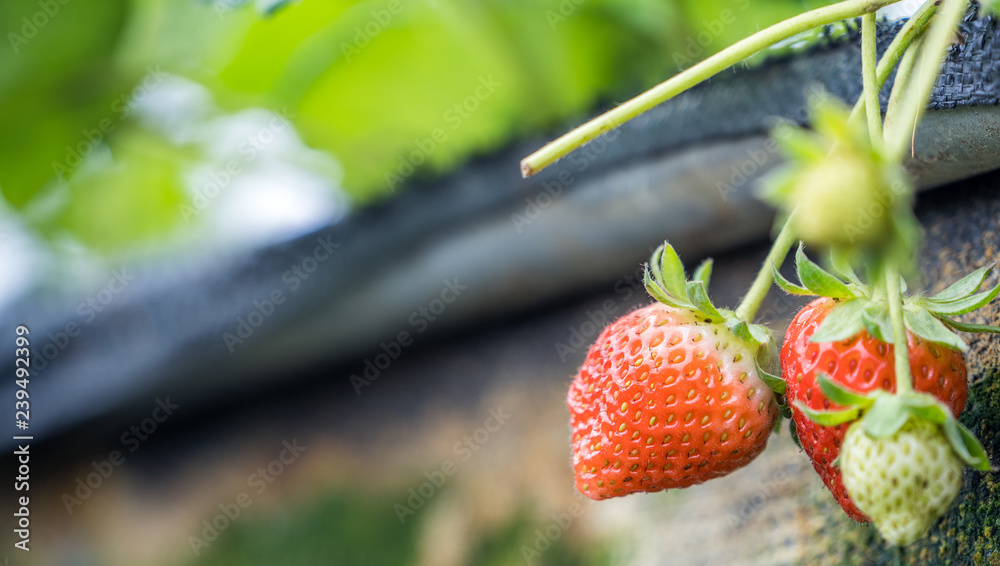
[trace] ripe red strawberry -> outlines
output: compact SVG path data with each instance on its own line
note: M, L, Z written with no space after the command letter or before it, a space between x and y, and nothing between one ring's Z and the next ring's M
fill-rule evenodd
M825 296L810 303L798 313L789 326L781 352L781 364L798 437L803 448L812 461L815 469L845 511L854 519L864 522L870 521L852 502L844 487L839 467L833 465L850 422L828 428L815 423L793 405L794 401L800 401L816 411L842 408L829 401L817 385L817 375L822 372L835 382L855 391L865 393L877 388L895 392L894 347L873 337L865 330L848 339L830 343L814 343L809 340L837 302ZM961 352L923 339L908 331L908 349L914 389L934 396L944 402L956 416L964 409L968 394L965 362Z
M817 381L821 373L829 378L831 387L840 387L863 394L878 390L896 392L893 335L885 297L884 283L881 291L864 284L849 267L837 269L843 280L824 270L807 258L801 246L796 255L797 272L803 286L792 285L774 269L774 281L788 293L821 296L800 311L789 326L781 352L783 385L777 392L786 394L799 440L820 476L845 511L855 520L868 521L868 517L855 506L844 487L839 469L834 465L847 428L859 416L832 402ZM902 311L913 390L937 398L953 420L964 408L969 393L963 353L968 347L953 331L1000 332L998 328L960 322L950 317L970 312L992 301L1000 292L1000 284L979 293L979 288L990 274L993 266L977 269L937 295L928 298L918 294L904 297ZM820 424L805 411L838 412L849 416Z
M573 463L578 491L596 500L640 492L685 487L718 477L746 465L763 450L780 412L771 389L760 379L755 361L760 342L738 338L729 328L738 323L728 311L719 311L697 298L698 308L688 302L688 293L679 299L680 285L673 285L674 294L648 280L653 295L674 305L655 303L621 317L600 334L567 393L572 427ZM708 274L699 269L702 277L690 294L701 295ZM748 329L745 323L736 331ZM651 267L656 278L657 265Z

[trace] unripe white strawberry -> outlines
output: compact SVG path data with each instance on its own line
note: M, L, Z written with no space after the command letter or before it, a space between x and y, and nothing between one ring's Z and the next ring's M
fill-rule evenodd
M883 438L873 438L865 432L860 422L855 422L847 431L840 452L840 463L844 486L857 507L872 519L881 535L892 545L906 545L915 541L945 512L958 493L962 485L963 464L946 438L940 427L926 420L911 417L908 422L895 433Z

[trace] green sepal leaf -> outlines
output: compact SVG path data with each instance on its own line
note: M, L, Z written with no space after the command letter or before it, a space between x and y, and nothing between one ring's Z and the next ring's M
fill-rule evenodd
M861 421L864 431L870 436L876 438L884 438L897 432L906 422L911 417L899 395L888 394L879 394L872 406L867 411Z
M777 142L783 154L788 158L789 162L800 162L821 161L827 157L829 147L813 131L803 128L788 120L781 120L771 129L771 138Z
M655 250L651 258L650 266L654 280L670 293L679 299L684 300L689 299L686 289L686 280L682 262L673 247L669 243L665 242Z
M799 279L802 285L814 294L834 298L852 298L857 295L844 283L809 259L804 252L804 246L800 245L796 254L796 265Z
M953 417L949 409L934 397L927 394L914 392L909 394L899 395L906 410L913 416L941 425Z
M755 359L755 363L757 372L762 381L775 393L781 395L785 394L787 388L787 384L781 376L775 375L763 369L757 359Z
M928 299L926 302L926 309L936 314L953 315L959 315L967 313L982 307L989 303L1000 293L1000 283L998 285L987 291L951 301L942 303L934 300Z
M755 341L761 344L768 344L773 342L773 337L770 331L766 326L758 324L749 324L748 329Z
M772 276L777 286L787 293L795 295L814 295L816 294L803 287L794 284L784 278L773 264L771 265L772 272Z
M964 277L958 281L932 297L927 300L939 303L944 303L967 297L975 292L986 278L991 272L995 264L986 267L980 268Z
M673 296L666 292L664 288L651 277L649 268L647 269L644 276L644 284L647 291L657 301L670 306L678 308L694 308L689 303L675 299Z
M839 405L848 407L857 406L863 409L870 407L873 403L872 399L858 392L851 390L832 380L824 372L819 372L817 376L817 381L820 388L830 401Z
M833 308L810 338L810 342L820 343L834 342L847 339L859 333L864 327L863 314L866 302L862 299L853 299L843 302Z
M760 342L756 340L753 334L750 330L750 326L747 322L735 317L727 318L726 325L727 327L738 339L752 347L756 347L760 346Z
M960 331L974 333L1000 333L1000 327L988 325L968 323L954 320L944 316L935 316L942 322L950 327Z
M713 260L709 258L703 261L695 270L692 276L692 281L701 281L706 289L708 288L712 272L713 264Z
M810 408L800 401L797 401L793 404L811 420L822 426L836 426L857 419L861 412L860 407L854 407L842 410L828 411L818 411Z
M831 270L837 275L860 287L865 287L857 274L850 265L849 261L845 253L840 248L831 248L829 257Z
M691 281L686 284L686 294L690 299L691 302L698 311L712 322L723 322L725 319L714 306L710 300L704 285L701 281Z
M945 432L956 451L965 462L972 467L981 471L993 471L988 455L980 442L971 431L956 419L953 418L945 423ZM948 432L948 428L952 428L957 429L962 441L960 445L965 450L958 450L955 442Z
M866 306L862 315L863 324L868 333L879 340L890 344L894 343L894 337L888 312L887 305L881 305L869 303Z
M793 415L789 406L785 403L778 402L779 413L783 419L792 419ZM776 395L776 398L784 398L780 395ZM780 421L781 419L777 419Z
M798 437L797 430L794 421L791 419L789 419L789 427L790 435L793 441L797 447L801 450L802 448L801 442Z
M932 342L938 343L960 351L965 351L969 348L962 339L937 318L924 309L912 307L906 307L903 312L906 325L913 333Z

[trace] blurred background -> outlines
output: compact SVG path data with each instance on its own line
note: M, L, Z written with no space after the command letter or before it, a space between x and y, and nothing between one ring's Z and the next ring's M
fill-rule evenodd
M788 0L383 0L367 1L38 0L0 4L0 318L10 345L0 355L13 368L13 328L22 323L31 329L31 553L14 549L13 519L4 513L3 564L116 565L481 565L718 564L837 563L873 535L844 521L815 518L833 504L787 435L775 436L760 463L707 486L592 505L572 489L565 390L589 343L605 323L648 300L636 278L650 248L669 235L691 264L710 252L719 259L713 294L721 304L735 304L765 254L771 212L753 200L749 181L775 165L769 157L743 173L676 146L696 143L687 117L715 115L687 98L617 140L593 145L533 182L519 180L518 160L543 142L762 27L823 3ZM747 164L747 113L738 106L708 129L727 160ZM774 296L762 312L778 331L797 302ZM799 541L834 528L839 550L808 550ZM735 87L729 95L756 107L779 102ZM15 387L6 383L2 407L11 406ZM18 470L8 454L5 476ZM614 165L638 159L625 173Z

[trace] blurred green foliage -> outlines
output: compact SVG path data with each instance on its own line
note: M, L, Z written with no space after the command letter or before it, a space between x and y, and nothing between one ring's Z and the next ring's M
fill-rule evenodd
M178 141L137 119L136 103L163 84L163 76L177 75L205 86L222 113L260 106L289 115L307 145L331 153L344 167L343 189L360 205L388 196L407 178L434 176L457 166L472 154L489 152L515 138L538 132L556 133L604 105L623 100L738 39L803 9L803 0L445 0L305 0L282 7L269 16L231 0L119 0L40 0L0 3L0 23L6 38L0 50L0 191L8 204L42 235L71 238L103 253L156 238L181 226L179 209L191 197L184 176L207 150L191 140Z
M282 513L258 513L234 521L222 536L205 548L201 548L198 557L189 561L189 565L234 566L266 565L311 566L319 564L375 564L388 566L412 564L416 551L419 522L415 520L401 524L391 511L393 501L375 494L345 493L330 494L310 504Z
M258 565L311 566L322 564L405 566L421 563L421 552L428 552L425 518L432 512L426 509L401 524L393 510L394 499L387 494L347 490L329 492L316 500L278 512L259 513L248 507L247 516L235 519L220 537L206 547L199 547L199 555L185 562L183 566L254 566ZM468 550L463 563L472 566L503 566L526 563L525 552L551 523L533 521L523 513L517 513L494 528L474 532L464 529L453 536L472 536L457 546ZM530 555L530 563L539 566L600 566L610 564L609 551L594 543L575 539L571 530L552 540L546 539L547 547Z

